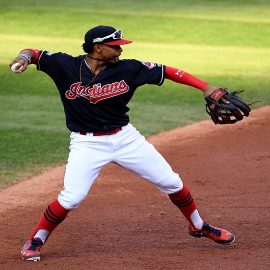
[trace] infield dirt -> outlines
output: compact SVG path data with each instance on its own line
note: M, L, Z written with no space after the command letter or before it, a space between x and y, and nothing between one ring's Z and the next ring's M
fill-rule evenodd
M42 174L0 191L0 222L1 234L0 269L77 269L120 269L136 270L147 269L237 269L270 269L270 232L269 228L270 212L269 180L270 162L270 105L253 111L250 117L238 124L227 126L215 126L211 121L205 121L159 134L148 138L170 163L175 171L179 172L184 182L190 189L202 216L211 224L223 227L233 232L236 236L236 240L231 246L221 246L207 239L192 238L187 232L187 223L177 208L169 201L168 197L143 180L116 165L108 165L98 177L87 198L78 209L71 212L68 217L54 232L42 250L42 260L38 262L23 262L18 252L50 201L54 200L62 186L64 166L48 169Z

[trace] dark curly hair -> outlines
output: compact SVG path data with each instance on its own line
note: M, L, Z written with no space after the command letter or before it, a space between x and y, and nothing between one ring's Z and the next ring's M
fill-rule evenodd
M82 47L85 53L91 53L92 52L94 48L94 44L88 44L90 43L86 44L88 43L84 43L83 42Z

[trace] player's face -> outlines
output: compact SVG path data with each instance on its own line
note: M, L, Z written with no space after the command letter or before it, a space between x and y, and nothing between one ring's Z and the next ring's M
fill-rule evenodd
M110 63L114 63L120 60L119 59L119 58L123 50L122 49L119 45L108 45L102 44L102 55L107 62Z

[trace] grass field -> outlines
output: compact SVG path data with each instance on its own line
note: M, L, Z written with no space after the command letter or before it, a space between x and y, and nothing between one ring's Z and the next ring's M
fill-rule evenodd
M30 47L52 51L62 51L75 55L82 54L81 46L84 34L88 29L96 25L112 25L123 30L126 38L134 40L133 45L125 46L123 57L157 62L181 68L215 85L222 85L234 90L246 90L243 95L248 100L262 100L255 107L270 103L269 83L270 60L270 1L227 0L221 1L199 1L169 0L165 1L137 0L92 1L80 0L41 1L27 0L22 1L0 0L1 15L0 20L0 98L1 102L0 107L1 120L0 125L1 144L0 159L0 185L16 182L21 177L37 173L44 167L64 163L68 153L69 133L65 126L63 109L54 85L46 75L36 71L33 65L25 74L14 74L9 71L8 64L22 48ZM194 89L166 81L162 87L146 86L138 90L130 105L131 121L145 136L207 118L201 93Z

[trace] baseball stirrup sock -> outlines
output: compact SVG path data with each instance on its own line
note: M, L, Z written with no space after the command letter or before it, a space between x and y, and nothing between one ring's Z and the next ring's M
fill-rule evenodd
M30 238L31 239L35 237L43 238L44 239L40 239L43 240L48 237L51 232L65 219L67 215L70 210L68 210L64 208L59 204L58 200L56 200L49 204L49 205L45 211L44 214L40 220L38 224L31 235ZM44 237L41 236L43 235Z
M203 222L200 216L195 203L189 191L186 186L183 186L182 190L178 192L173 194L169 194L169 197L172 202L177 206L189 222L194 228L201 229Z

